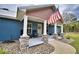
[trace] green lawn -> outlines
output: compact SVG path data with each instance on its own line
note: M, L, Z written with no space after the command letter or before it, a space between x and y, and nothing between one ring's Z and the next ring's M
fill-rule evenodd
M0 49L0 54L7 54L8 52L1 48Z
M70 43L74 48L75 46L75 48L77 52L75 52L79 54L79 33L69 33L65 34L66 39L67 38L71 38L74 39L74 42Z

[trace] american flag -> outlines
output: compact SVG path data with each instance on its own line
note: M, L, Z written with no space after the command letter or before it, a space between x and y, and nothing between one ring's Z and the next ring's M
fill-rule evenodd
M60 20L62 20L62 17L58 9L57 11L56 11L52 14L48 20L48 24L53 24Z

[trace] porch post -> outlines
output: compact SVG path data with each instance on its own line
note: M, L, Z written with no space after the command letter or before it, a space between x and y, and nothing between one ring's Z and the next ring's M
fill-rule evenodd
M29 36L27 34L27 28L28 16L24 15L24 19L23 28L23 32L22 37L21 35L19 40L20 42L20 47L21 53L28 53L29 41Z
M54 33L53 38L56 39L57 39L58 34L57 33L57 23L55 23L54 26Z
M55 23L54 26L54 34L57 34L57 23Z
M47 35L47 20L44 20L44 30L43 35Z
M43 40L46 45L48 42L47 30L47 20L44 20L44 25L43 36Z
M63 25L61 25L61 34L60 34L63 39L63 34L64 36L63 31Z
M27 28L28 16L24 15L24 19L23 28L23 35L21 36L26 37L28 36L27 33Z
M61 33L63 33L63 25L61 25Z

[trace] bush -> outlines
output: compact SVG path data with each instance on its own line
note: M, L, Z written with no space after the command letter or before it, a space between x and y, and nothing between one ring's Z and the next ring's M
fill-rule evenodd
M65 35L66 40L67 39L70 39L70 36L69 35Z
M70 39L70 36L65 37L68 39Z

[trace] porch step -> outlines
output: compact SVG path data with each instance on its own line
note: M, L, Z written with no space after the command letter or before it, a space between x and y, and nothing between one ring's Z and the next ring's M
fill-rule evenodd
M29 47L35 46L41 44L45 43L42 41L42 37L38 37L40 38L31 38L29 41Z

